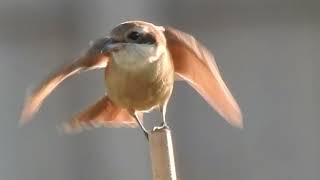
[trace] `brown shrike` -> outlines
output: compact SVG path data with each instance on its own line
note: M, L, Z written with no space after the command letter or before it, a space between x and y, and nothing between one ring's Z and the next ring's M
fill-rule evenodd
M185 80L191 86L224 118L231 124L238 127L242 127L242 115L239 106L231 94L223 80L214 59L212 54L192 36L173 28L158 26L142 21L129 21L119 25L112 30L109 37L105 37L97 40L92 43L86 53L64 68L56 72L45 81L27 97L26 103L21 116L21 123L26 123L38 110L45 98L63 81L68 77L77 73L84 71L103 68L105 69L106 94L94 104L73 118L70 122L66 123L64 127L67 132L71 132L80 130L84 128L101 126L114 127L136 127L139 125L147 135L148 131L144 127L142 121L144 112L148 112L154 108L159 108L162 113L163 127L167 126L165 118L167 104L172 93L174 82L179 79Z

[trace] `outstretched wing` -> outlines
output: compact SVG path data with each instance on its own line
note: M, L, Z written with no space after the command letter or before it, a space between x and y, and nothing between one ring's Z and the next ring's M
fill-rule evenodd
M105 44L110 38L102 38L93 42L90 47L85 54L75 60L75 61L59 70L55 72L39 85L31 94L27 96L22 114L21 113L20 123L23 124L29 121L33 115L37 112L44 100L60 83L70 76L76 73L80 72L94 69L105 68L109 59L107 55L101 53L102 50Z
M228 89L221 76L212 54L192 36L178 30L171 28L165 28L164 34L167 40L167 45L171 55L173 61L176 74L181 77L189 83L215 110L231 124L238 127L242 127L242 114L240 108Z

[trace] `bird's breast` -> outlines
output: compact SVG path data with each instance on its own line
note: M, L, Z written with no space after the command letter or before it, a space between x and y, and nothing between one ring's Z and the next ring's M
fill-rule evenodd
M105 75L107 90L108 95L112 101L120 107L136 109L137 110L148 110L155 106L159 105L165 102L170 96L172 91L174 80L174 72L173 65L168 55L164 54L157 60L150 63L145 63L143 66L128 68L127 64L123 65L118 62L122 62L126 61L125 59L119 60L112 59L110 63L107 67ZM137 59L137 61L143 61L145 60Z

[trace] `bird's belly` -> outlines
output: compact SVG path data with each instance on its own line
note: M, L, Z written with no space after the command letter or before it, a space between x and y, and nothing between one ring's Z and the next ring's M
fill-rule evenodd
M138 71L132 71L124 69L113 63L108 65L106 72L106 79L107 91L108 95L113 102L119 106L125 108L138 110L143 111L149 110L154 107L162 104L167 101L171 94L174 80L173 68L170 64L169 68L158 64L154 64L149 67L143 68Z

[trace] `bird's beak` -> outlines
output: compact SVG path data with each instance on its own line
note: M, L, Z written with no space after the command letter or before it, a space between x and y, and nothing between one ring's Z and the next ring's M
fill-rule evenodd
M104 44L101 50L101 53L105 54L106 53L110 53L114 51L118 50L123 47L124 43L121 43L121 42L111 38L107 40Z

